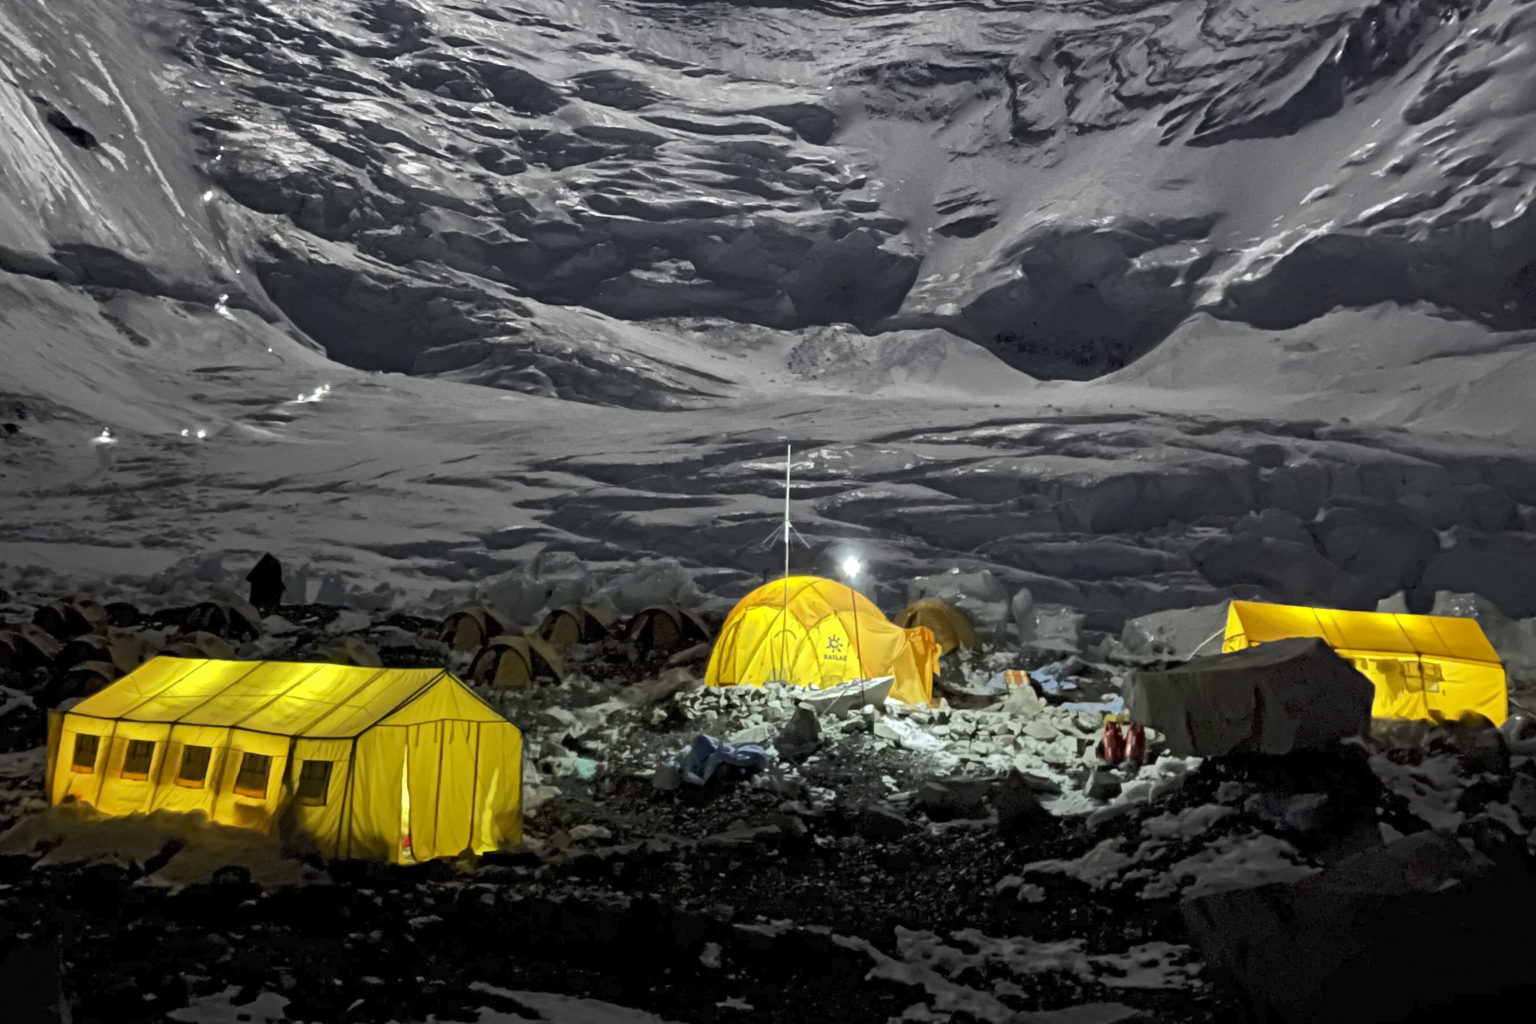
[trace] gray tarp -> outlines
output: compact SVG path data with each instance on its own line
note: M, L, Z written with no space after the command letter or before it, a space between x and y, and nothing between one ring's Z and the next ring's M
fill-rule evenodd
M1177 756L1211 756L1230 753L1279 753L1324 746L1341 738L1362 733L1369 727L1374 685L1318 638L1293 638L1263 644L1241 651L1196 659L1171 670L1135 672L1125 688L1126 707L1132 721L1165 733L1170 751Z

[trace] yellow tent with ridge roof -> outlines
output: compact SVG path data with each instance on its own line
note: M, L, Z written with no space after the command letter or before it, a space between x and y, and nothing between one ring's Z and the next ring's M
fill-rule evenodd
M826 688L853 680L894 676L890 697L912 704L928 706L932 698L932 680L937 669L938 649L932 632L924 626L906 630L890 622L871 601L844 584L815 576L793 576L762 585L742 599L729 614L714 646L706 673L705 686L761 685L772 680L812 688Z
M1339 655L1350 662L1376 686L1372 717L1452 721L1468 710L1482 715L1498 726L1508 717L1507 679L1501 660L1476 620L1469 618L1337 610L1233 600L1228 613L1223 650L1228 652L1283 638L1314 637L1323 639Z
M325 856L374 858L406 862L505 848L521 841L522 739L519 730L457 678L442 669L386 669L328 664L238 661L158 657L66 710L50 713L47 787L51 804L79 801L114 816L164 811L201 813L216 823L271 832L307 833Z

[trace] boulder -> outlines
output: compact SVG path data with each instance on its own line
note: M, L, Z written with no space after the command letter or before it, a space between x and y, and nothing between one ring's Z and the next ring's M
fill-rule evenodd
M631 705L640 706L655 704L681 693L701 687L703 683L693 673L684 668L672 668L663 671L657 679L634 685L625 690L622 699Z
M1010 612L1018 642L1022 644L1026 642L1033 627L1033 613L1035 602L1034 594L1027 588L1020 588L1014 595L1010 602Z
M1536 823L1536 778L1523 773L1515 776L1507 800L1523 822Z
M874 804L860 809L854 822L855 832L867 839L881 841L888 841L902 838L913 830L914 826L894 810L884 805Z
M998 831L1002 836L1013 837L1029 834L1041 820L1049 818L1051 814L1041 805L1035 783L1016 769L1010 771L993 790L991 801L998 818Z
M1466 849L1453 834L1430 830L1358 854L1298 883L1228 891L1184 902L1184 921L1214 980L1237 996L1248 1020L1284 1024L1321 1021L1380 1022L1406 1020L1428 1007L1444 1008L1435 1020L1474 1019L1455 1008L1456 999L1536 985L1536 961L1510 931L1536 914L1536 884L1517 859L1499 863Z
M988 790L992 783L989 779L958 776L927 780L918 789L916 796L916 806L935 821L981 818L986 816Z
M1020 644L1039 651L1076 653L1082 647L1081 632L1085 617L1084 613L1064 606L1051 604L1035 604L1027 616L1027 632L1021 636Z
M1095 768L1089 775L1085 783L1084 790L1085 795L1094 800L1105 801L1111 800L1120 794L1122 787L1121 781L1108 769L1100 768Z
M1229 605L1224 603L1198 608L1174 609L1147 614L1127 621L1121 631L1121 642L1132 654L1157 655L1185 659L1195 656L1198 651L1219 651Z
M821 746L822 740L821 728L815 713L805 708L799 708L785 725L773 743L780 756L792 762L802 760L812 754Z
M1262 644L1240 651L1199 658L1171 670L1134 672L1125 688L1125 704L1132 721L1163 733L1169 751L1179 757L1248 753L1283 754L1294 750L1324 748L1340 739L1364 733L1369 727L1375 686L1318 638L1293 638Z
M798 701L799 705L810 710L819 716L838 715L866 706L881 706L888 696L895 677L888 676L869 680L854 680L821 690L810 691Z
M1055 724L1042 718L1035 718L1026 723L1022 731L1023 735L1042 743L1050 743L1061 737L1062 732Z
M1007 697L994 706L995 710L1011 716L1033 717L1043 712L1047 706L1044 700L1036 691L1032 684L1027 683L1022 685L1007 685Z
M1027 760L1022 758L1017 760L1009 775L1010 779L1016 778L1022 781L1038 794L1053 795L1061 795L1063 791L1059 783L1049 778L1034 773L1021 766L1030 764Z

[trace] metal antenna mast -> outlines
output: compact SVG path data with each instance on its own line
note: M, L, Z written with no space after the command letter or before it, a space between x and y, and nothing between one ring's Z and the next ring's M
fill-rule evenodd
M790 561L790 549L793 538L809 547L809 543L791 523L792 445L786 444L784 509L782 524L776 527L764 541L763 546L770 547L782 537L784 545L783 603L781 610L781 632L779 674L782 681L788 681L787 647Z

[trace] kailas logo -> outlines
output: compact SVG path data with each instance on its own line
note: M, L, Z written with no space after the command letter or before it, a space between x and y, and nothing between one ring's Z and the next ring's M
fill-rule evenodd
M845 643L844 638L833 636L827 639L825 647L824 660L846 660Z

